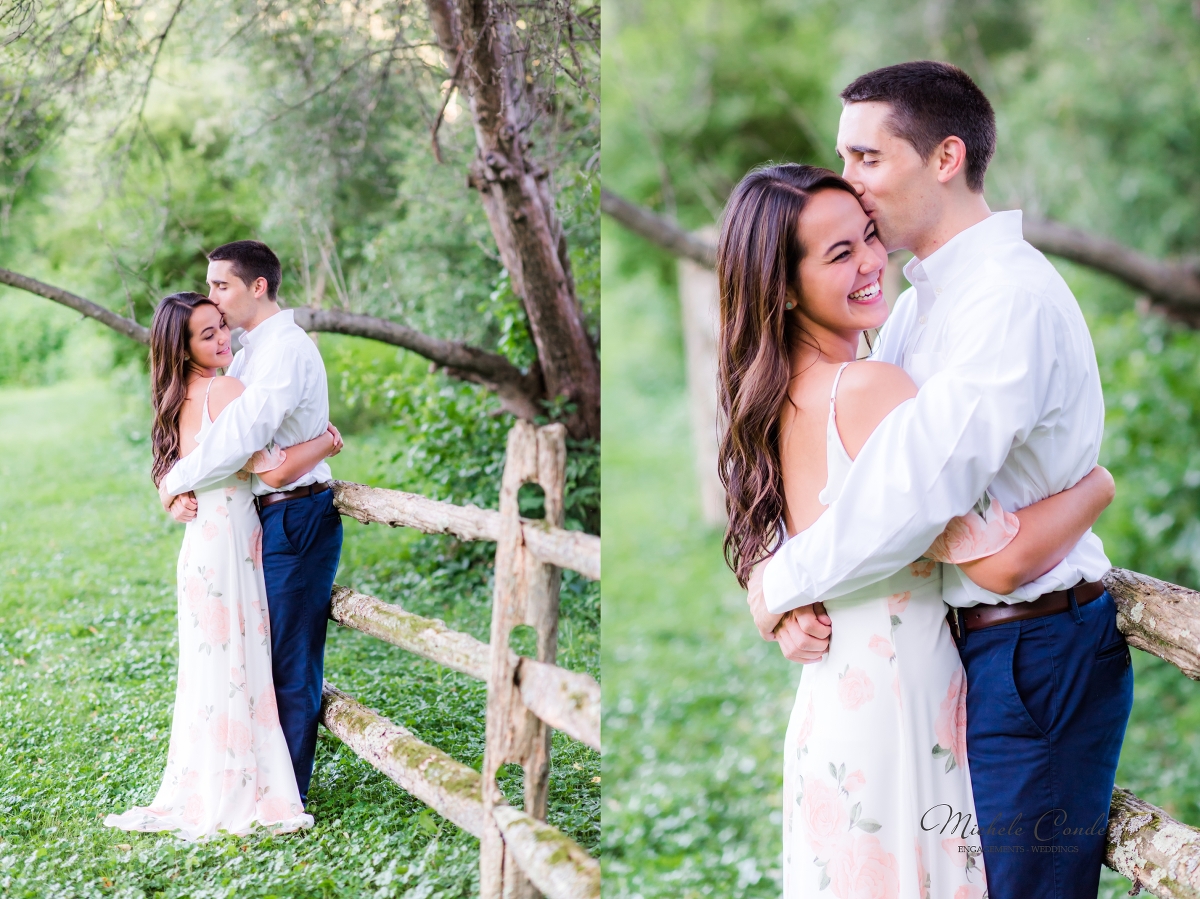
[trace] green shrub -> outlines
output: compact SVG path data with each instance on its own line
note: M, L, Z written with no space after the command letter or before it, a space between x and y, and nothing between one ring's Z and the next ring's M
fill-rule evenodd
M53 306L46 300L27 296L14 291L5 291L2 297L4 312L4 327L0 329L0 384L38 385L52 383L60 377L64 368L62 355L71 327L69 313Z

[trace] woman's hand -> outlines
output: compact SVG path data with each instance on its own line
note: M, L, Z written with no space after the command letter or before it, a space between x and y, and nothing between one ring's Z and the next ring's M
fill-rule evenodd
M332 445L326 456L331 457L337 455L344 447L343 441L337 428L330 422L327 426L327 433L332 437Z
M822 603L817 603L797 608L786 614L775 629L774 636L780 647L781 652L789 661L804 664L820 661L827 651L832 630L831 621Z

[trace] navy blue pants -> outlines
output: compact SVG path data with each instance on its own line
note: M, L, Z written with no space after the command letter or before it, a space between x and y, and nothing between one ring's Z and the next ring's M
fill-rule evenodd
M269 505L259 512L263 530L263 566L271 627L272 667L278 711L302 800L306 802L313 767L323 679L323 658L332 586L338 565L342 541L342 524L332 501L332 490Z
M1121 746L1133 698L1133 679L1129 649L1116 627L1114 602L1107 593L1090 603L1059 614L993 626L967 634L958 645L967 674L967 748L990 899L1095 899L1104 853L1108 811Z

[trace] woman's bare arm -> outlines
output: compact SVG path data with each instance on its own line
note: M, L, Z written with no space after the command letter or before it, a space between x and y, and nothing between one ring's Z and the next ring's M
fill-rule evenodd
M1111 473L1098 465L1074 486L1015 513L1020 522L1019 532L1006 547L993 555L959 565L961 569L974 583L994 593L1005 595L1051 570L1062 561L1113 500L1115 487Z
M324 459L338 453L342 447L341 439L336 429L331 425L320 437L286 448L283 452L285 456L283 463L276 468L258 474L259 479L267 485L277 489L293 482L309 472Z

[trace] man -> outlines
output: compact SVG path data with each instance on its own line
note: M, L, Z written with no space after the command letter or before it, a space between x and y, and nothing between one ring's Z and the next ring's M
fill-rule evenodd
M837 148L849 179L888 250L910 249L915 257L904 270L913 287L899 298L873 358L903 366L922 389L881 424L857 458L841 495L812 527L786 543L762 570L762 598L751 595L756 622L769 639L783 612L798 609L783 650L796 661L815 661L826 648L831 628L820 604L889 575L920 556L953 517L967 512L987 488L1009 509L1021 508L1073 485L1096 464L1103 429L1103 405L1094 351L1084 320L1066 284L1044 257L1022 239L1020 211L991 213L983 197L984 174L995 147L994 115L989 102L964 72L941 62L912 62L867 73L844 90ZM1089 532L1054 569L1005 597L983 591L951 565L944 566L944 590L967 676L967 749L991 899L1096 896L1109 800L1133 693L1128 650L1115 625L1115 606L1098 580L1110 566L1098 538Z
M191 454L177 462L160 484L160 497L179 522L195 517L195 501L186 494L224 479L241 468L251 454L273 442L284 448L318 437L328 426L328 399L325 369L316 346L277 302L282 270L277 256L262 242L247 240L223 245L208 254L209 295L231 328L243 328L242 349L235 357L227 374L242 381L246 390L222 411L204 440ZM306 475L276 492L256 478L253 483L263 531L263 566L271 630L272 666L279 717L288 746L301 798L306 803L313 765L323 677L323 657L331 589L339 560L342 538L340 515L332 505L331 470L324 460Z

